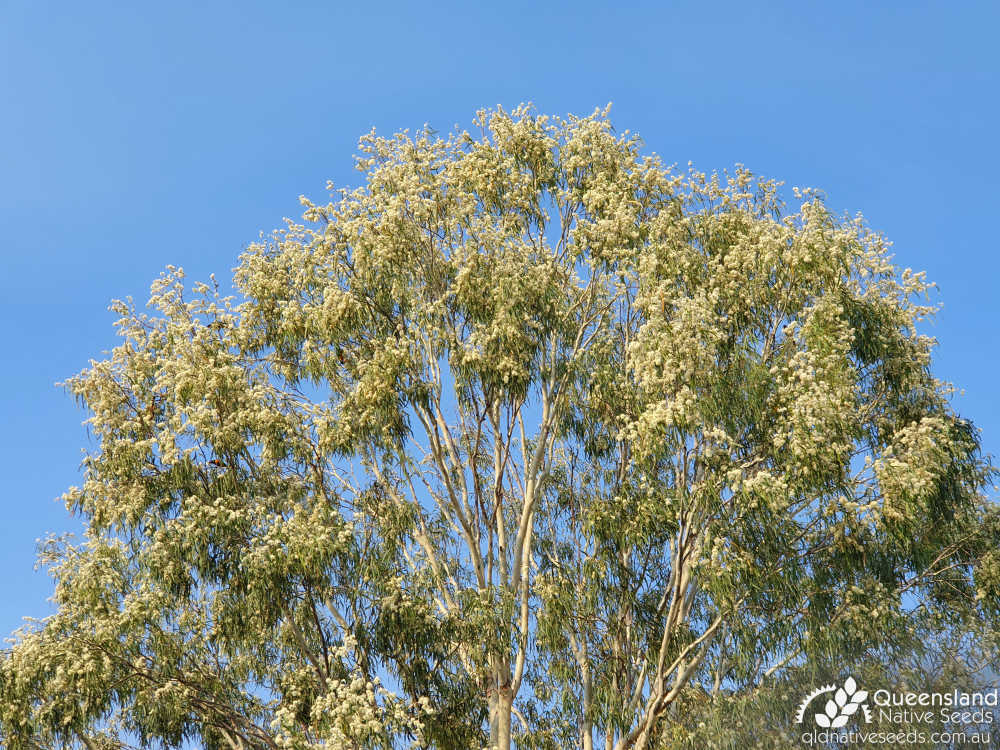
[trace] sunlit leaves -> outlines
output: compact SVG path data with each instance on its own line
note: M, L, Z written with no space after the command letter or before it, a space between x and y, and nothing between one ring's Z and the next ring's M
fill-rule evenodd
M118 301L120 345L65 384L88 411L94 446L65 502L89 527L82 543L50 542L41 553L55 580L56 615L21 632L0 665L0 734L12 750L66 743L106 747L200 744L207 748L531 747L683 747L716 736L782 739L782 732L729 714L769 717L781 702L775 681L794 681L803 669L915 653L937 633L992 632L998 614L1000 522L981 494L993 475L973 425L952 413L949 387L930 374L932 341L917 330L932 311L923 274L895 268L884 240L859 219L837 218L817 191L791 191L796 206L783 203L779 184L740 168L719 175L667 167L599 111L588 117L550 118L521 107L477 113L474 132L367 134L359 145L360 186L319 203L303 198L303 219L247 247L235 271L236 298L223 297L214 283L187 287L182 270L170 268L152 287L149 313Z

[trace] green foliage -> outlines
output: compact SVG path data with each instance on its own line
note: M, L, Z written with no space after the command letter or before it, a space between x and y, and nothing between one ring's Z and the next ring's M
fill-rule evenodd
M64 497L89 528L80 544L52 540L41 553L55 580L56 615L22 628L0 663L0 738L12 750L57 746L255 748L590 748L780 747L790 741L790 695L840 669L901 679L910 679L943 642L993 644L1000 615L1000 516L982 494L993 474L974 427L950 409L950 388L930 374L933 341L917 332L930 307L924 275L894 267L883 239L859 220L834 217L817 192L797 192L794 211L782 204L777 185L738 168L731 176L676 172L641 152L638 137L613 130L604 111L584 118L552 119L522 109L478 113L479 134L367 136L360 142L363 185L320 206L303 198L305 218L246 250L236 271L236 299L205 283L186 291L181 270L171 269L153 285L149 315L118 301L120 346L66 383L88 411L96 448L86 459L84 482ZM946 674L973 677L981 667L962 661Z

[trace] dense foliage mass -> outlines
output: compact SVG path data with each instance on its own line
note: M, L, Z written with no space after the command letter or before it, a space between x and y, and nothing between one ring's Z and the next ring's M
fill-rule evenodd
M554 120L521 108L479 113L476 134L363 137L358 165L364 184L321 206L304 199L304 220L247 249L236 270L237 297L223 297L214 285L186 286L174 268L153 285L149 314L116 302L122 344L66 384L87 409L95 447L65 503L88 523L82 541L51 540L41 552L55 579L56 614L21 630L0 664L0 738L9 750L63 746L251 748L647 748L781 746L792 741L791 707L814 678L927 670L931 651L948 642L970 650L948 668L974 679L1000 622L1000 519L982 492L993 474L974 427L949 408L949 388L930 374L932 341L917 330L931 308L924 275L894 267L883 239L860 220L835 217L816 192L796 192L794 211L781 203L777 185L739 168L731 176L672 171L612 127L606 114Z

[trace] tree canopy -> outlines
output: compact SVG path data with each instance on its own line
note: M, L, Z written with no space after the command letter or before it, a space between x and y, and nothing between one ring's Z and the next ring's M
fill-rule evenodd
M931 374L932 341L920 326L934 312L925 275L895 266L885 240L861 219L837 216L816 191L795 191L789 207L778 184L743 169L715 175L668 167L599 111L588 117L549 118L523 108L479 112L474 133L367 135L360 141L360 188L335 191L324 205L303 198L304 217L245 250L229 298L213 283L188 286L172 267L153 285L148 311L116 301L121 344L65 384L87 409L93 442L81 484L64 494L67 507L87 522L82 540L52 538L40 552L54 579L56 614L21 629L0 662L0 737L10 750L198 746L211 750L394 748L670 748L782 744L791 728L781 695L809 675L897 664L950 637L990 645L1000 622L1000 517L984 492L994 474L974 426L951 409L951 388Z

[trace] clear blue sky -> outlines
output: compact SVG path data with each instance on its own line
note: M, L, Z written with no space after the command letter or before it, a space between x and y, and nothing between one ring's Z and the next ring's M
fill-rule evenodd
M428 123L440 130L467 125L479 107L531 101L544 113L587 113L610 101L616 127L637 131L667 161L719 170L738 162L792 185L824 188L834 209L863 213L894 241L899 264L925 270L939 283L944 310L930 332L940 338L936 372L966 389L956 407L983 428L986 448L1000 455L1000 412L996 386L999 259L997 250L1000 88L1000 5L993 2L707 2L593 3L336 3L85 3L0 0L0 319L5 335L0 371L0 571L0 634L48 611L49 581L33 569L35 538L77 527L54 497L79 480L84 414L55 384L114 344L108 301L128 295L144 301L150 282L167 263L184 266L192 278L227 277L244 245L297 213L300 193L322 199L326 181L353 184L352 156L358 136L373 126L385 133Z

